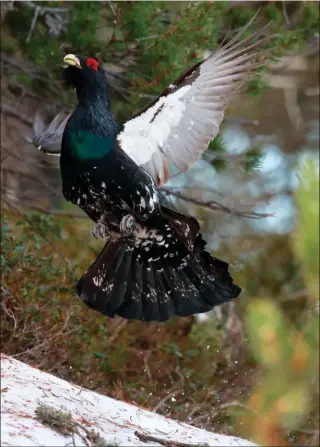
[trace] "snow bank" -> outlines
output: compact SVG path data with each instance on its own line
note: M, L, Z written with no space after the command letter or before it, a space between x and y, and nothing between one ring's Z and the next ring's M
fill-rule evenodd
M161 444L148 439L152 437L159 438L162 445L166 445L165 441L173 441L190 445L229 446L254 446L254 444L242 439L212 433L192 427L186 424L166 418L146 410L90 391L72 384L20 362L12 358L1 355L1 391L2 395L1 416L1 446L62 446L71 445L82 446L91 444L84 436L89 430L93 430L105 439L105 445L132 446L153 446ZM70 412L74 420L84 428L77 434L65 436L38 421L35 412L39 404L48 405L56 409Z

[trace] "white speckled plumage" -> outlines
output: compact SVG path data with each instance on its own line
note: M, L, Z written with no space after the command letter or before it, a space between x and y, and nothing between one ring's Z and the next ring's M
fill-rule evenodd
M253 20L239 34L169 86L161 96L144 110L120 127L112 117L107 83L102 69L91 70L87 59L70 55L69 59L80 61L78 66L65 69L66 78L77 90L78 104L66 126L62 142L61 171L65 198L81 207L95 223L92 235L107 238L106 244L97 258L77 284L78 295L92 308L106 315L149 321L164 321L175 315L184 316L208 311L213 307L237 297L241 290L234 284L228 270L228 264L213 257L207 252L196 220L168 208L161 199L157 188L168 180L172 163L181 171L189 169L217 134L230 96L246 78L249 71L257 66L255 48L261 44L264 30L241 40L243 34Z

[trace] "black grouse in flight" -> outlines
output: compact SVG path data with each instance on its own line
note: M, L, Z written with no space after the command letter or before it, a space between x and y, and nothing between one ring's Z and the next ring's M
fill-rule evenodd
M45 152L59 155L61 145L60 163L64 198L81 207L94 222L93 236L106 238L106 243L98 257L78 282L77 293L93 309L111 317L118 315L125 318L149 321L165 321L174 316L186 316L207 311L238 296L241 290L233 281L228 270L228 264L210 255L206 249L196 219L178 213L163 203L158 188L166 182L170 175L170 165L174 165L181 171L187 171L217 134L231 93L245 81L249 71L258 66L256 49L264 39L259 39L264 30L242 40L243 31L168 87L162 95L144 110L121 126L115 122L111 114L108 86L105 75L97 60L68 54L63 60L68 66L63 73L67 84L75 88L78 100L75 110L62 122L58 115L47 129L36 134L33 141Z

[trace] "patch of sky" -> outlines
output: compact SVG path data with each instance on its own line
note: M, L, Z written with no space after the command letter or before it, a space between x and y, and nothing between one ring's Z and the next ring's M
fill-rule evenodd
M253 228L262 232L269 232L279 234L284 234L292 230L295 222L295 216L296 210L291 198L287 195L283 194L279 194L270 200L268 204L259 205L255 209L256 212L263 213L269 213L274 215L260 220L254 220L250 222Z
M228 152L233 153L240 154L246 151L250 147L251 143L251 139L247 133L239 126L229 126L225 128L222 133L223 140L226 145Z

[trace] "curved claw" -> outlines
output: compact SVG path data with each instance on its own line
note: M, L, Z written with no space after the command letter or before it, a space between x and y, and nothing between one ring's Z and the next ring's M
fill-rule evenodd
M124 216L123 217L120 223L120 231L123 235L127 236L132 235L136 227L137 223L135 217L129 214Z
M95 239L100 239L98 238L107 239L110 235L109 230L107 226L103 223L102 222L98 222L96 223L95 223L92 229L92 234Z

